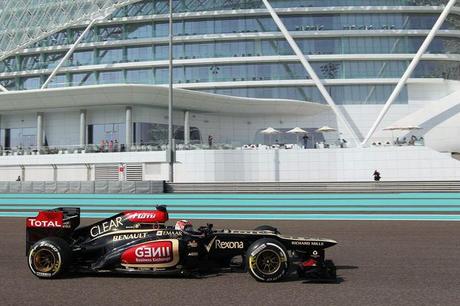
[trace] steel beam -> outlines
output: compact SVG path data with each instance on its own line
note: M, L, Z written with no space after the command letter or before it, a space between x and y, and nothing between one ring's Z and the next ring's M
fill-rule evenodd
M173 1L169 0L169 89L168 112L168 136L167 159L169 166L169 174L168 178L170 183L174 182L174 154L175 148L172 148L175 144L173 140L173 81L174 83L173 76L173 17Z
M50 82L54 77L62 66L74 52L78 45L90 30L94 24L97 20L101 20L98 18L93 20L92 20L83 32L78 38L58 64L52 72L51 74L42 86L41 89L43 89L47 88Z
M456 0L450 0L444 9L426 38L417 52L415 56L407 68L405 72L397 84L394 90L386 102L384 106L379 115L366 136L361 145L365 146L369 141L384 118L388 112L391 106L399 95L401 91L404 87L418 64L432 41L453 7L455 6Z
M356 145L359 145L359 139L357 135L346 119L341 111L337 106L322 82L305 56L287 29L284 24L270 4L267 0L262 0L274 21L295 53L298 58L313 81L328 104L334 112L338 118L348 131Z
M87 20L97 19L108 16L118 9L131 4L142 1L143 0L127 0L123 1L113 1L114 3L104 9L98 10L90 14L85 14L76 19L72 19L67 22L60 24L55 25L50 29L43 27L42 33L40 35L31 37L27 35L29 39L22 41L14 48L6 51L2 53L0 49L0 61L23 49L27 48L28 46L45 38L55 33L67 28L80 25L82 23ZM66 19L66 10L56 10L60 15L65 14L60 17Z

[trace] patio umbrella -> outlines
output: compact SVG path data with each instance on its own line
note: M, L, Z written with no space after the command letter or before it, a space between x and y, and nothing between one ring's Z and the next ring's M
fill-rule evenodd
M307 134L308 132L299 127L295 127L295 128L288 131L286 132L292 134L296 134L296 143L298 146L299 142L299 138L300 134Z
M384 129L384 130L388 130L392 131L397 130L418 130L422 129L421 127L414 125L410 125L406 126L392 126L385 128Z
M327 126L324 126L322 127L318 129L317 128L317 132L333 132L337 131L337 130L331 127Z
M316 130L317 132L324 133L329 133L338 131L334 128L330 127L326 125L327 126L324 126ZM324 138L326 143L327 143L326 138L325 136Z
M384 130L388 130L392 132L392 140L394 143L394 137L393 132L396 130L405 131L418 130L423 129L419 126L413 125L408 125L406 126L390 126L386 128L382 129Z
M273 134L278 134L282 133L280 131L275 129L271 127L268 127L267 129L260 131L260 133L265 135L269 135L269 141L271 145L271 138Z

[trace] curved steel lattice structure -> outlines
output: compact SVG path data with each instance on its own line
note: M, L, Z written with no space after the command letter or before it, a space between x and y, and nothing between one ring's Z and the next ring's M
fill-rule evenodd
M140 0L80 0L76 1L72 0L0 0L0 59L3 59L12 53L25 47L32 43L69 26L89 20L105 17L116 9L131 3L137 2Z

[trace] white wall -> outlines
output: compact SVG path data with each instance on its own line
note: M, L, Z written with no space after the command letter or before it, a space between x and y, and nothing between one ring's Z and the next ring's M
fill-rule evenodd
M378 148L365 148L302 150L206 151L179 152L178 157L179 162L176 166L176 178L178 182L249 181L367 181L372 179L372 174L376 169L380 171L384 180L460 180L460 162L451 158L450 154L440 153L424 147L380 147Z
M387 181L442 180L460 180L460 162L447 153L440 153L425 147L411 146L413 147L385 147L334 149L298 150L208 150L178 151L175 167L175 177L177 182L200 182L261 181L265 182L276 181L368 181L372 179L372 174L376 169L380 171L383 179ZM165 162L166 152L132 152L128 153L116 153L72 154L29 156L5 156L0 158L0 180L14 180L21 174L19 166L12 166L23 164L26 168L25 180L53 180L52 168L48 165L53 163L58 165L58 180L87 180L87 172L84 164L105 163L115 164L128 163L144 164L144 180L168 180L168 166Z
M403 131L399 132L384 131L383 129L392 125L397 121L427 105L445 97L457 90L460 82L456 81L448 81L436 79L426 80L417 80L417 82L411 82L407 85L409 104L393 104L376 131L374 135L371 139L371 142L385 142L394 140L397 137L406 135L408 133ZM339 106L349 119L351 123L356 129L359 136L364 138L367 134L383 108L384 104L378 105L364 105L345 105ZM350 138L349 134L343 125L339 121L338 126L340 131L343 132L343 138ZM418 136L423 135L423 131L418 132L413 132Z

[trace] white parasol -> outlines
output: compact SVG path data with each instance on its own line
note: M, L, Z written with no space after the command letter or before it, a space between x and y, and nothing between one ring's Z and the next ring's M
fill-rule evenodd
M328 126L324 126L322 127L318 129L317 128L317 132L333 132L337 131L336 129Z
M288 131L287 132L287 133L294 134L296 134L296 142L298 146L299 143L299 135L302 134L307 134L308 132L299 127L296 127Z
M272 140L271 138L273 134L278 134L282 133L280 131L275 129L271 127L268 127L267 129L260 131L260 133L265 135L269 135L269 144L271 145Z

